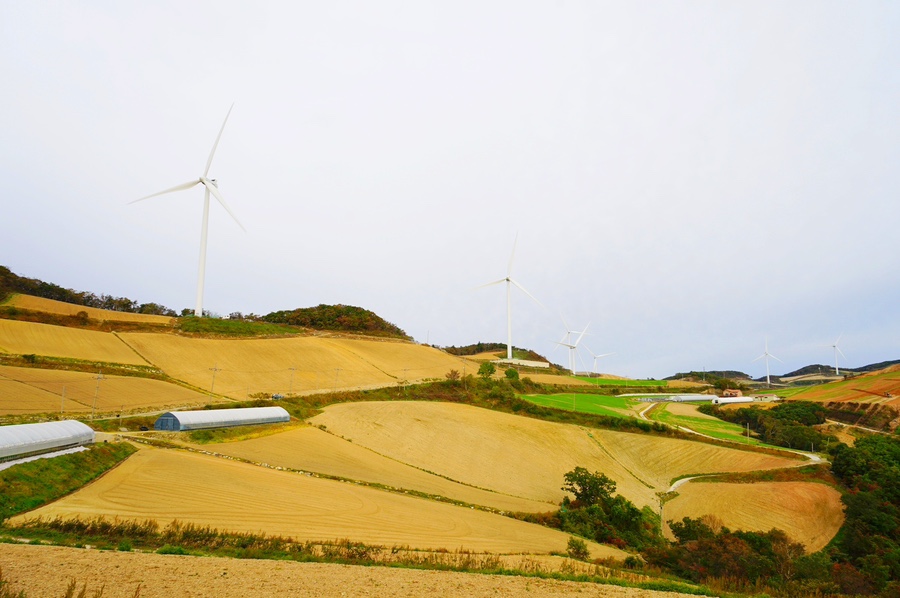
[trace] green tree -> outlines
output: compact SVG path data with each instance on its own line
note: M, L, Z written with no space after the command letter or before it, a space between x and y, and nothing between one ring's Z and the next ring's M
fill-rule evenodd
M519 375L518 371L514 368L511 367L505 370L505 374L506 378L512 381L519 379Z
M496 368L494 364L490 362L485 362L480 365L478 372L478 375L482 377L485 380L489 379L496 372Z
M565 484L561 489L572 494L580 506L587 507L597 504L604 504L609 503L616 488L616 482L600 472L591 473L585 468L579 466L564 475Z

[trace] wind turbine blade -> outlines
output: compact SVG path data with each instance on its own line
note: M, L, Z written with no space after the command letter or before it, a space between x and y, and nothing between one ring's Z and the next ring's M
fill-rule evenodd
M769 356L776 360L782 363L784 363L784 362L775 356L771 354L769 354Z
M595 356L595 359L599 359L607 356L611 356L617 354L614 352L609 352L611 353L607 353L598 355Z
M836 350L841 356L846 358L846 357L841 350L836 344L834 348L836 349Z
M575 343L576 348L586 333L590 325L590 322L581 333Z
M247 232L243 225L240 222L225 202L223 197L214 184L204 181L204 184L206 187L216 198L222 206L235 221L240 227L245 232Z
M513 263L517 244L518 232L517 232L515 237L512 251L508 265L507 276L511 276Z
M212 161L219 142L224 129L231 111L233 108L234 104L232 104L227 113L211 151L203 175L204 177L208 176Z
M499 284L506 282L507 279L503 278L496 281L491 282L478 286L473 289L479 289Z
M751 361L750 363L753 363L757 361L766 357L766 354L763 354L756 358Z
M159 192L146 196L140 198L129 202L129 205L135 203L151 198L165 194L179 191L186 190L193 187L203 182L197 179Z
M521 285L514 280L508 279L511 283L517 287L540 306L546 309L546 307L538 300L533 296Z

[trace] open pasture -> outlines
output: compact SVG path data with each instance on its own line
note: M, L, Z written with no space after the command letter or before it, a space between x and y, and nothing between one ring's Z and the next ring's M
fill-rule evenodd
M267 339L204 339L152 333L122 333L121 338L152 363L170 375L201 388L213 390L218 394L241 398L253 393L306 393L325 390L369 388L395 384L403 380L414 380L423 377L441 377L452 369L463 370L463 360L433 348L400 341L379 341L311 336Z
M697 405L688 403L663 403L649 413L649 418L675 427L684 427L699 433L715 438L742 442L748 444L759 444L758 440L751 438L748 442L740 425L724 421L697 411Z
M553 551L564 552L569 536L561 532L485 512L382 491L361 486L270 469L219 458L181 451L149 448L140 451L95 482L54 503L10 520L13 525L27 517L102 517L139 520L154 519L164 525L174 520L231 531L288 536L300 541L345 539L388 546L401 545L424 549L456 549L461 547L479 552L548 554ZM610 547L589 543L595 557L623 558L626 554Z
M587 376L576 376L576 378L590 384L598 386L633 387L637 388L644 387L666 387L669 383L664 380L638 380L622 378L593 377Z
M685 517L698 518L707 514L716 515L728 529L766 532L774 528L782 529L795 541L803 543L808 552L815 552L824 547L835 535L844 521L843 510L839 491L823 484L810 482L766 482L747 484L734 483L690 482L678 488L679 496L665 504L664 517L667 521L679 521ZM667 536L672 537L667 528Z
M602 472L616 481L618 492L640 506L657 504L656 492L666 491L674 478L690 474L768 469L795 465L793 460L684 440L579 427L511 415L459 404L419 402L412 401L333 404L309 421L327 426L329 431L395 460L471 485L510 495L558 504L563 498L563 475L577 466Z
M596 394L561 393L549 395L523 395L522 398L533 403L543 406L586 413L602 415L613 417L636 417L635 406L639 404L638 400L632 398Z
M96 413L128 412L147 409L162 410L177 406L203 405L210 400L206 395L166 382L145 378L103 375L98 392L96 374L81 372L0 366L0 415L12 415L36 413L67 413L81 414L90 413L96 396Z
M73 316L85 311L90 319L105 321L113 321L132 322L162 325L169 325L173 324L173 318L166 316L114 311L88 307L34 296L17 294L9 298L4 305L26 310L43 312L68 316Z
M528 377L535 383L561 386L576 386L583 387L589 385L585 381L575 377L563 375L540 373L528 373L521 376ZM502 376L503 372L502 368L498 368L498 376Z
M24 355L31 354L92 361L136 365L148 365L148 363L118 338L115 334L22 321L0 320L0 352Z
M475 504L505 511L524 512L546 512L557 508L554 504L509 496L457 483L388 458L314 427L305 427L273 435L237 442L232 442L203 447L208 450L256 462L373 483L436 495L471 504Z

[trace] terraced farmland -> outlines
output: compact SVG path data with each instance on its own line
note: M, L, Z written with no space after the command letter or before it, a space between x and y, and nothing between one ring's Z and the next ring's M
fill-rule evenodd
M163 524L176 520L233 531L275 534L302 540L333 540L339 538L389 546L402 545L423 549L464 548L475 551L545 554L565 550L569 536L559 531L480 511L339 482L274 470L220 458L174 450L144 449L92 484L56 502L29 513L27 517L118 517L122 519L154 519ZM625 554L613 548L590 543L593 556L624 558ZM22 516L10 520L14 524L23 520Z
M173 324L173 318L166 316L113 311L78 305L29 295L17 294L10 297L3 305L27 310L44 312L54 314L70 316L76 315L80 312L84 312L92 319L104 321L111 321L134 322L161 325L169 325Z
M715 438L740 442L756 445L760 442L754 438L747 439L743 433L741 426L721 420L715 417L699 412L696 404L684 403L661 403L648 414L651 419L677 427L684 427L701 434ZM738 407L747 406L742 404Z
M0 352L24 355L30 354L102 362L136 365L149 365L144 359L124 343L115 334L37 323L0 319Z
M550 395L522 395L524 399L539 405L554 408L615 417L637 417L635 408L644 404L632 398L606 395L573 393L559 393Z
M577 466L603 472L617 482L618 492L640 506L657 504L656 492L667 491L673 479L689 474L768 469L796 465L795 460L683 440L584 428L515 416L458 404L414 402L372 402L332 405L310 421L375 452L420 469L431 471L462 483L537 501L559 503L563 497L561 487L564 474Z
M725 528L766 532L774 528L782 529L793 539L804 544L809 552L819 551L834 537L844 520L840 494L837 490L823 484L807 482L767 482L747 484L729 483L704 483L690 482L678 488L679 496L665 505L664 516L667 521L679 521L684 517L698 518L709 513L721 519Z
M83 414L91 412L96 400L96 413L127 412L146 409L161 410L176 406L201 405L210 401L208 396L174 384L146 378L104 375L98 386L96 374L81 372L0 366L0 415L14 415L38 413L52 413Z

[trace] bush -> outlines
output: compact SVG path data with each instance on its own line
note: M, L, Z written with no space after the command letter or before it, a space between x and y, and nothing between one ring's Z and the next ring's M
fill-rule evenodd
M158 549L156 552L159 554L168 555L186 555L187 551L183 547L179 546L174 546L167 544Z
M519 379L519 372L514 368L511 367L505 370L505 375L507 379L511 381L515 381Z
M494 364L490 362L483 362L479 368L478 374L482 379L487 380L493 376L496 371L496 368Z
M590 558L590 553L585 541L581 539L571 536L569 539L567 546L567 555L571 558L579 560L586 561Z

